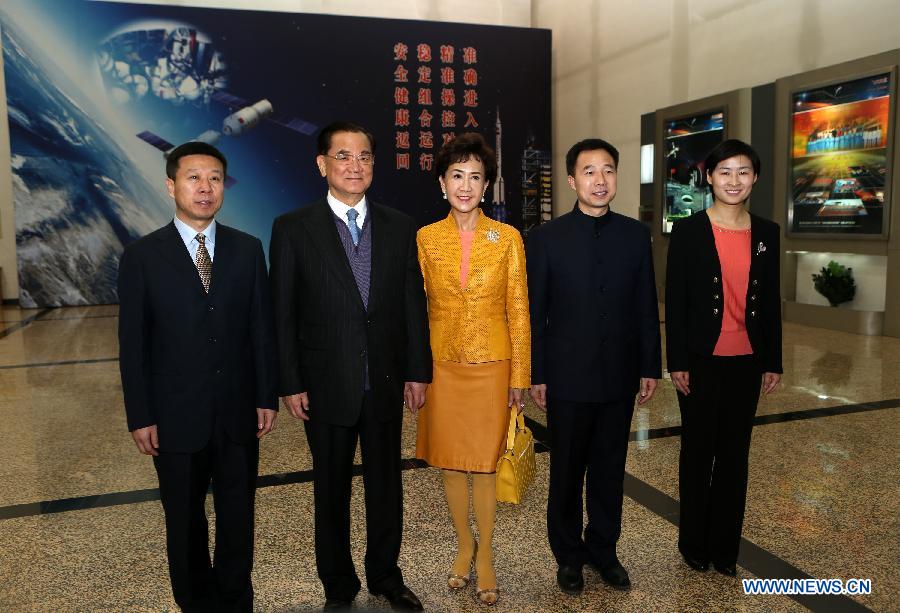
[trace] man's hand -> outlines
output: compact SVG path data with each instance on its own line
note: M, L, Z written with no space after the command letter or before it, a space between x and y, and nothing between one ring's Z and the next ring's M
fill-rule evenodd
M530 387L530 395L539 408L546 412L547 390L547 384L537 384Z
M142 454L154 456L158 456L158 446L157 426L156 424L132 431L132 436L138 449Z
M277 411L270 409L258 408L256 409L258 420L258 432L256 436L259 439L275 429L275 424L277 416Z
M305 421L309 420L308 410L310 410L308 394L306 391L298 394L282 397L282 402L289 410L294 417Z
M640 380L640 390L639 394L638 405L642 405L649 401L653 395L659 382L653 378L641 378Z
M510 388L508 396L508 407L512 408L515 404L518 413L520 413L524 410L525 404L524 389L516 388Z
M425 403L425 395L428 384L419 382L405 382L404 389L404 403L411 413L415 414Z
M777 387L781 380L781 374L769 372L765 372L763 376L763 392L765 396L774 391L776 387Z
M689 371L672 371L670 373L671 379L677 390L683 394L688 395L690 394L689 381Z

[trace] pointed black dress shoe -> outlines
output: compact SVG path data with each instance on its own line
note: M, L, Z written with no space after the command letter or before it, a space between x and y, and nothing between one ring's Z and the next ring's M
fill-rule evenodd
M736 563L731 563L727 564L713 563L715 570L721 574L731 577L736 577Z
M327 598L322 610L328 610L340 612L341 611L349 611L352 607L352 600L348 600L333 598Z
M405 585L401 585L398 589L385 592L375 591L369 591L376 596L383 596L390 602L392 610L399 611L423 611L424 609L418 597Z
M683 558L686 564L694 570L700 572L704 572L708 570L709 566L709 562L682 553Z
M616 558L614 561L603 566L593 565L599 572L602 579L607 585L620 590L626 590L630 588L631 584L629 576L626 570Z
M560 565L557 571L557 582L561 591L569 595L577 596L583 591L584 585L584 581L582 567L576 566Z

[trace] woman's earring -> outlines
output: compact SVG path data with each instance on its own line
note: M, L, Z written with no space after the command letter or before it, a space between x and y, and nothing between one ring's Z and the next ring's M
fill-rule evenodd
M445 201L447 198L447 194L446 192L442 192L442 197Z
M481 202L484 203L485 201L485 193L487 192L483 192L481 199Z

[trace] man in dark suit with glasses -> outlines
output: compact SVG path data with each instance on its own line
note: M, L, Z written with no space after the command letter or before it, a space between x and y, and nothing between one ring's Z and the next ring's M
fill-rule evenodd
M353 461L358 440L361 448L367 531L365 574L369 593L386 597L394 610L423 610L417 596L405 586L398 562L402 533L402 491L400 445L403 405L417 409L423 404L425 388L431 379L431 358L423 281L418 263L413 219L395 210L370 202L365 196L373 178L374 140L370 132L356 124L341 122L324 127L319 135L317 165L328 186L327 197L275 219L270 247L271 279L281 366L280 396L293 415L303 421L313 460L315 511L316 564L326 595L325 609L350 607L361 585L352 561L350 547L350 507Z

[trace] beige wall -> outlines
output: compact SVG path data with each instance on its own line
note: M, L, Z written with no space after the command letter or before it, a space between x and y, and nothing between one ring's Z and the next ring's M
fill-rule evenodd
M642 113L723 92L768 83L783 77L900 47L900 3L895 0L607 0L532 0L532 26L553 29L553 107L555 215L567 211L575 200L565 181L564 154L571 144L590 135L605 138L621 149L617 199L612 208L634 217L638 216L640 119Z
M248 9L391 18L399 18L526 27L531 26L531 0L456 0L452 2L437 0L303 0L160 0L145 2L130 0L118 0L136 3L217 8ZM18 298L18 285L10 165L10 156L6 101L4 82L0 78L0 271L0 295L5 299ZM2 75L2 55L0 55L0 75Z

